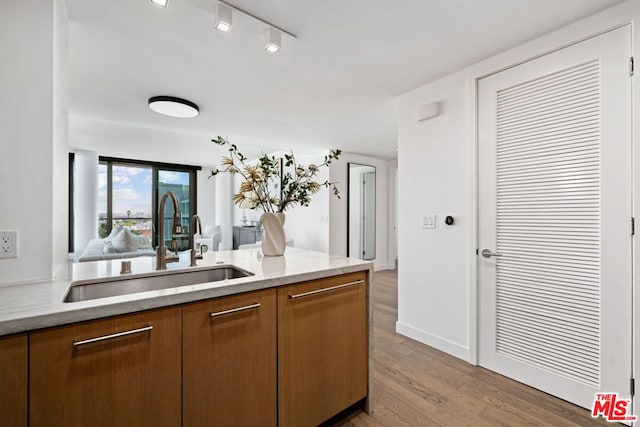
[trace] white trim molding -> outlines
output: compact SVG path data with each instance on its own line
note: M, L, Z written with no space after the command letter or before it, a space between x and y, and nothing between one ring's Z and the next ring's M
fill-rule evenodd
M457 343L423 331L398 321L396 323L396 332L400 334L420 342L466 361L470 362L470 357L469 348Z

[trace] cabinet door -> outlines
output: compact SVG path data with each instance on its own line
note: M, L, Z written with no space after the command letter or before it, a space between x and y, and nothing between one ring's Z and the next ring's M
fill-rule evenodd
M276 393L276 289L271 289L220 298L188 305L183 308L183 382L184 410L183 421L185 427L206 426L275 426L277 422L276 409L277 402Z
M233 229L233 250L237 250L239 248L240 242L240 227L236 226L234 226Z
M5 337L0 338L0 424L7 427L27 427L27 336L24 334Z
M279 414L280 426L315 426L367 396L368 362L368 322L366 273L360 272L278 288L278 360Z
M181 308L170 308L143 312L65 326L35 332L30 335L30 405L29 410L31 427L78 426L181 426L181 333L180 328Z
M253 244L256 243L256 232L254 228L241 228L240 231L240 239L239 245L249 244Z

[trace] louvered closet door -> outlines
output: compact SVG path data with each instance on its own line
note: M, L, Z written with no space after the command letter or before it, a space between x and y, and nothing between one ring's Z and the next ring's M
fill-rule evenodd
M479 363L483 366L590 409L596 392L617 392L628 398L631 369L631 103L631 80L628 73L630 50L630 29L626 26L480 80L478 88L479 112L479 250L487 250L500 256L478 256L479 274Z

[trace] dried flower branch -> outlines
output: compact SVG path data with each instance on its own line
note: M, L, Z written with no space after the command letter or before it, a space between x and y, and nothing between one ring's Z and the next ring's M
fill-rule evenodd
M228 147L229 155L223 157L220 164L222 169L217 169L211 172L211 177L223 172L240 175L245 180L240 184L239 192L233 195L233 202L238 205L249 203L252 209L260 209L266 212L282 212L297 205L308 207L312 196L323 188L329 188L336 197L340 198L340 194L335 182L326 181L319 183L313 179L322 167L328 167L333 160L337 160L341 154L341 149L331 150L328 155L324 155L324 162L318 165L312 164L306 166L297 164L293 152L284 155L284 164L281 168L280 161L273 156L261 155L256 165L245 164L247 158L239 152L236 145L231 143L219 135L217 138L212 140L215 144ZM280 194L274 194L274 188L278 188ZM277 183L278 187L273 186Z

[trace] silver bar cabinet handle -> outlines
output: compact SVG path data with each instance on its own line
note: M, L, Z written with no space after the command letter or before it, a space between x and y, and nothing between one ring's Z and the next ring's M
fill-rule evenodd
M483 249L481 253L482 256L486 258L495 257L500 257L503 255L499 253L493 253L488 249Z
M210 313L210 317L215 317L224 315L238 312L257 308L261 306L261 304L256 302L256 303L249 305L232 309L216 312L212 312Z
M295 299L313 295L317 294L331 291L343 288L361 284L366 282L363 280L356 280L358 281L351 282L344 284L312 291L292 295L290 294L287 296L291 299Z
M89 344L121 337L140 333L150 331L153 329L153 325L141 328L127 331L99 337L84 340L76 341L73 344L74 347L77 347Z

